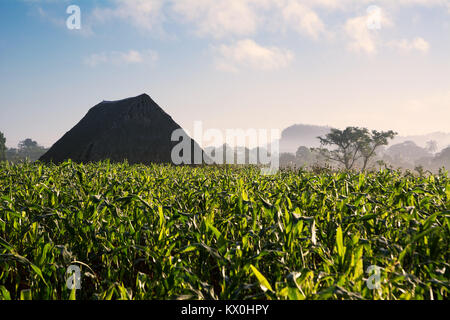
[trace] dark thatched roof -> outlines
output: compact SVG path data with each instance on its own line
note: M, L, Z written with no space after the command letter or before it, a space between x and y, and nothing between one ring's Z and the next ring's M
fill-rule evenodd
M122 162L126 160L131 164L172 163L171 154L173 147L180 142L171 140L173 131L182 128L152 100L146 93L139 96L117 101L104 101L90 109L84 118L49 149L50 150L39 159L43 162L52 162L57 164L69 159L76 162L95 162L108 159L113 162ZM204 150L192 139L191 159L193 164L194 151L200 151L202 155ZM185 132L186 138L190 139Z

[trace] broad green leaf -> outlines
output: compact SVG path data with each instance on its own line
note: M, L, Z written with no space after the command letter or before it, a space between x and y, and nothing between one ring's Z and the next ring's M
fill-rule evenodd
M9 291L2 285L0 285L0 300L11 300L11 297Z
M341 258L341 262L343 262L343 258L345 257L346 248L344 246L342 229L340 226L337 228L336 235L336 244L337 252L340 258Z
M250 265L251 270L258 280L263 291L268 291L266 290L272 291L274 291L273 290L266 278L257 270L257 268L252 265Z

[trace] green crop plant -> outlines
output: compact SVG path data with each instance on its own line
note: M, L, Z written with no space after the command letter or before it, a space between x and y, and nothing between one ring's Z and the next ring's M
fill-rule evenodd
M450 183L446 173L418 177L397 171L383 170L373 173L281 171L274 175L264 176L257 167L177 167L166 165L146 166L108 163L76 164L69 161L57 166L25 163L15 165L0 163L0 299L436 299L449 299ZM69 289L67 285L67 268L74 265L81 269L81 290ZM371 276L367 271L371 265L380 269L379 288L371 289L367 284Z

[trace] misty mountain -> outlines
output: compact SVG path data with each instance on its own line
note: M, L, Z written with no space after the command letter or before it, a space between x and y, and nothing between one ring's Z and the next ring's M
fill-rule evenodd
M316 138L319 136L323 136L329 133L332 127L324 126L308 125L302 124L298 124L289 127L283 130L281 135L280 144L280 153L295 153L300 146L313 147L319 147L320 145L319 139Z
M332 127L326 126L309 125L301 124L296 124L283 130L280 141L280 152L295 153L300 146L305 146L311 148L315 148L320 146L318 136L323 136L329 133ZM433 140L437 142L438 150L439 151L444 149L450 145L450 133L437 132L423 135L405 136L397 136L390 142L389 146L400 144L411 141L421 147L425 148L428 141ZM391 130L395 131L395 127Z
M419 147L426 147L427 141L433 140L437 142L438 150L442 150L449 146L450 146L450 133L437 132L423 135L405 136L398 136L393 139L390 145L403 143L408 141L412 141L416 143Z
M395 144L390 146L385 152L385 154L395 159L406 161L410 161L413 163L418 160L425 158L431 158L432 154L425 149L419 146L413 141L407 141Z

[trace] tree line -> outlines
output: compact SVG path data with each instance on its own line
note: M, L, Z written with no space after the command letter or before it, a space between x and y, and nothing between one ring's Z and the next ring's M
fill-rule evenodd
M6 138L4 134L0 131L0 161L7 161L14 162L29 161L33 162L38 160L48 149L40 145L35 141L30 138L25 139L19 142L17 148L7 148L6 143Z
M426 148L419 147L413 141L408 141L394 145L388 148L389 142L398 134L392 130L386 131L369 130L366 128L348 127L344 130L332 129L326 135L318 137L321 146L317 148L309 148L305 146L300 146L295 154L285 153L280 154L280 167L331 167L349 170L363 170L372 169L378 166L389 166L395 168L438 171L441 167L450 168L450 146L436 154L437 146L435 141L428 141ZM0 161L20 162L27 160L33 162L38 160L48 149L41 146L35 141L29 138L19 142L17 148L7 148L5 135L0 131ZM238 147L233 150L235 160L242 154L248 162L249 160L255 158L259 164L258 154L259 148L251 149L243 147ZM213 152L221 151L224 155L229 147L225 145Z
M317 168L330 167L351 170L365 170L384 166L393 168L414 169L418 171L423 171L427 170L436 171L443 167L450 168L450 146L436 154L438 144L434 141L428 141L425 148L420 147L412 141L407 141L387 147L392 139L398 134L392 130L386 131L369 130L365 128L353 127L348 127L343 130L335 129L331 129L329 133L323 136L317 137L320 142L320 148L309 148L304 146L300 146L295 154L286 153L280 154L280 163L282 167L308 167Z

